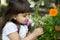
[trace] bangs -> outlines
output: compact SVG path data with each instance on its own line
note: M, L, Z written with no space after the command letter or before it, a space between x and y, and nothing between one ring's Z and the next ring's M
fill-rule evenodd
M12 3L10 2L10 5L12 7L11 9L12 9L11 11L13 11L14 13L27 13L27 12L33 12L33 9L31 8L29 3L20 3L20 2L14 2ZM11 5L12 5L12 6Z
M17 9L15 9L17 13L24 13L29 12L33 12L33 9L29 6L31 5L25 4L19 5L22 3L18 3L15 8Z

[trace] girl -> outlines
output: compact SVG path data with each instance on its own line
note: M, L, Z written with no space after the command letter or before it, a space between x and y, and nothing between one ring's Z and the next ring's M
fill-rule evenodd
M8 8L7 12L3 15L3 19L2 24L3 22L2 27L2 40L32 40L38 36L39 35L43 34L43 29L41 28L36 28L33 32L28 35L27 34L28 32L28 27L25 25L28 18L30 12L32 12L32 10L29 5L28 2L26 2L22 0L16 0L18 1L14 0L9 0L8 3ZM20 30L20 31L19 32L19 30ZM26 35L27 35L27 36L26 36Z

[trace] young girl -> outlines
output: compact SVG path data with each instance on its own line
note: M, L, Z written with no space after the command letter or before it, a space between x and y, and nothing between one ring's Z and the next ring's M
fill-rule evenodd
M27 32L28 34L28 26L25 25L27 20L30 13L31 11L32 13L32 10L29 5L28 2L22 1L24 0L18 0L20 1L16 0L18 1L14 0L9 0L8 3L8 8L7 12L3 15L3 19L2 24L3 22L2 27L2 40L32 40L38 36L39 35L43 34L43 29L41 28L36 28L33 32L28 35ZM19 30L20 30L20 31L19 32Z

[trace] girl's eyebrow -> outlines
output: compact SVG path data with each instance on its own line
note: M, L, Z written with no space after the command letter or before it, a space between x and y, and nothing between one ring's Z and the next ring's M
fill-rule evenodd
M30 15L30 13L25 13L22 15Z

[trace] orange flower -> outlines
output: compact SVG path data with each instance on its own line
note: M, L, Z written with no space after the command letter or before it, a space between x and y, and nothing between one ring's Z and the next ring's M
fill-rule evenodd
M52 16L56 16L58 14L58 10L56 9L50 9L49 11L49 15Z
M58 31L60 31L60 27L56 26L55 25L55 30Z

